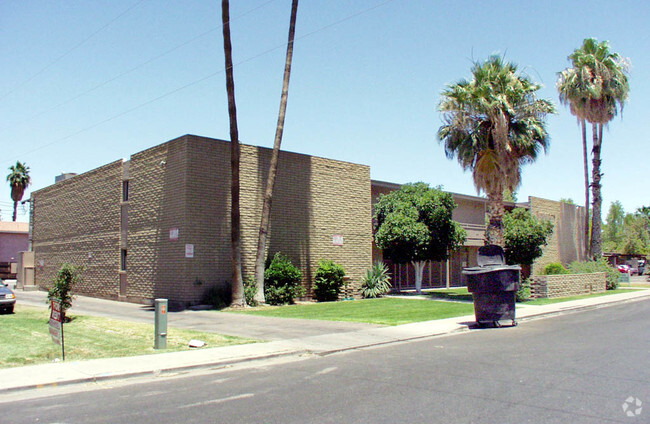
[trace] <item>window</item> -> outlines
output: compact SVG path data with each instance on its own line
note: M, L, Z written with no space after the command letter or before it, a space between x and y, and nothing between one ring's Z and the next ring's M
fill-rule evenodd
M128 180L124 180L122 186L122 201L125 202L129 200L129 182Z
M122 271L126 271L127 269L127 249L121 249L121 259L120 270Z

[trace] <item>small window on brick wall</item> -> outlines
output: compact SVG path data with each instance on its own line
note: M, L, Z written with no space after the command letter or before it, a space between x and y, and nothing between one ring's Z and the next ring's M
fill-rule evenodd
M124 180L122 186L122 201L126 202L127 201L129 200L129 182L128 180Z
M121 249L121 253L120 270L122 271L126 271L127 269L127 249Z

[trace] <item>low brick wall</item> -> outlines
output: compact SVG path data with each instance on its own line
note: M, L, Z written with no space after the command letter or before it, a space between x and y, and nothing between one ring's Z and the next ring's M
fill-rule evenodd
M606 291L606 272L597 272L599 273L575 274L553 275L545 275L535 276L531 284L531 297L536 298L555 298L589 294L602 292Z

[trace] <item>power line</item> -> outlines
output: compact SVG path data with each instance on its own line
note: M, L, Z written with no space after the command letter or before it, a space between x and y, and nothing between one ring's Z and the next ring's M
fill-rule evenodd
M24 152L18 157L22 157L37 152L53 145L64 142L78 135L128 114L176 93L198 84L214 77L224 72L224 70L219 70L163 94L103 120L97 122L51 142L39 146L31 150ZM359 16L370 12L394 1L395 0L387 0L383 2L361 11L347 16L339 20L297 37L295 40L301 40ZM233 68L254 60L275 51L286 47L286 43L284 43L247 58L234 64ZM0 163L8 163L12 161L4 161Z
M216 31L221 30L222 24L204 32L169 49L144 61L139 64L96 85L91 88L61 102L29 117L15 124L15 126L22 125L40 117L52 111L69 104L80 98L105 86L129 74L134 72L155 61L200 39ZM231 19L231 22L240 19L245 16L256 11L278 0L270 0ZM4 127L2 131L6 131L9 127Z
M50 62L38 71L9 91L1 95L0 96L0 100L2 100L17 90L21 88L30 82L57 63L93 38L98 34L107 28L116 21L145 1L146 0L139 0L139 1L122 12L100 28L92 33L80 42L75 45L64 53Z

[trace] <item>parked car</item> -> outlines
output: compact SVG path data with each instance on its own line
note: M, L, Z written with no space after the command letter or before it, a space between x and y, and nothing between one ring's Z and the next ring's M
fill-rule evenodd
M10 290L0 279L0 311L7 313L13 313L16 300L15 299L15 295L12 290Z
M617 266L618 271L621 273L631 273L631 268L629 265L625 264L621 264Z

